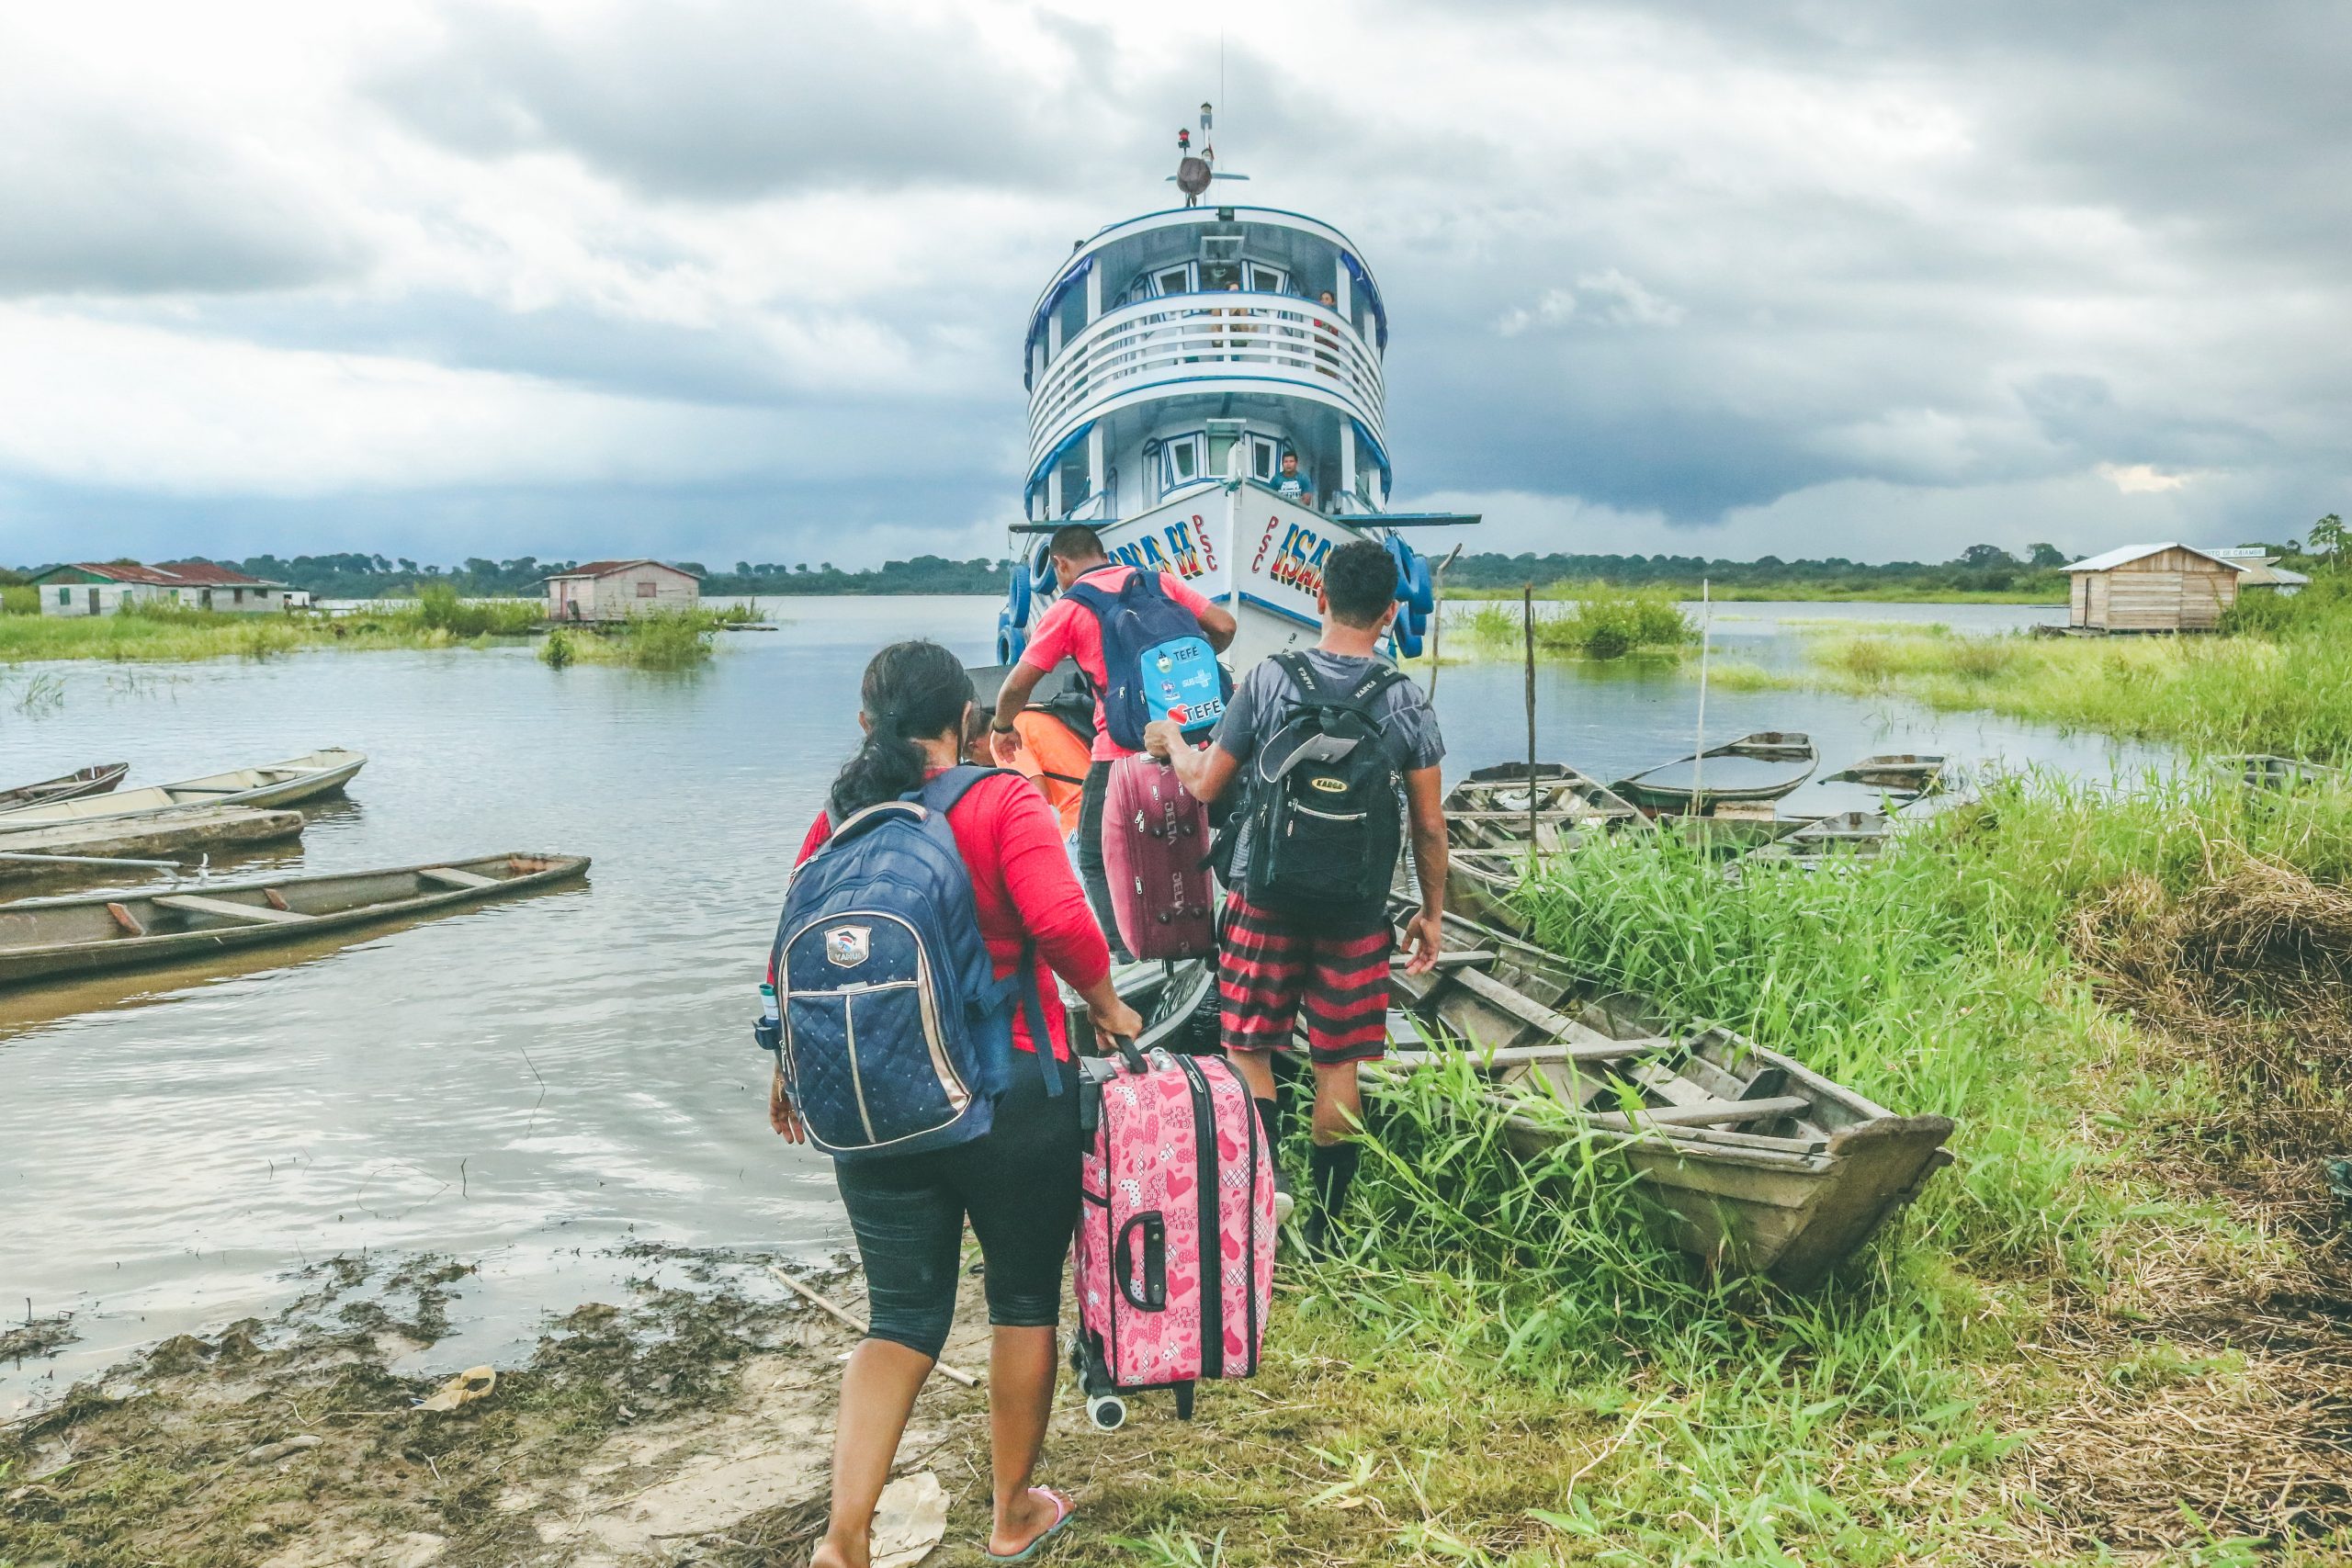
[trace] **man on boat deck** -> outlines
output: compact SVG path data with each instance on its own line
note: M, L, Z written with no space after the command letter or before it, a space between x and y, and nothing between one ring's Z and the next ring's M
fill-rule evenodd
M1357 1065L1384 1055L1393 931L1385 904L1392 863L1374 868L1379 890L1353 909L1321 907L1309 913L1262 907L1252 899L1250 826L1270 804L1262 769L1250 770L1255 787L1238 824L1222 931L1219 992L1222 1041L1272 1138L1275 1080L1270 1054L1292 1049L1302 1004L1315 1087L1310 1170L1316 1204L1306 1224L1308 1249L1319 1253L1351 1183L1361 1150L1350 1140L1361 1118ZM1325 701L1346 695L1368 714L1386 767L1382 787L1393 794L1400 778L1421 905L1408 926L1410 973L1428 973L1439 953L1448 851L1439 771L1444 750L1435 714L1418 687L1377 658L1377 647L1396 610L1395 561L1379 543L1357 539L1330 552L1317 600L1325 621L1322 640L1302 655ZM1310 703L1283 658L1261 660L1237 687L1210 747L1194 750L1166 720L1148 728L1147 750L1170 758L1187 790L1204 802L1216 802L1261 751L1279 756L1300 732L1290 728ZM1287 1187L1278 1169L1278 1209L1287 1211Z
M1006 674L990 725L993 753L1000 766L1014 767L1024 745L1016 722L1041 679L1065 658L1073 659L1093 686L1095 735L1082 788L1077 845L1079 867L1088 897L1116 958L1123 961L1102 853L1103 808L1112 762L1133 753L1112 738L1102 695L1110 686L1101 626L1095 614L1067 591L1080 581L1115 597L1134 570L1108 558L1099 535L1091 527L1073 523L1058 529L1049 537L1048 557L1061 592L1041 616L1020 661ZM1169 571L1156 574L1164 595L1193 615L1212 649L1221 652L1230 644L1236 629L1235 618Z
M1301 473L1297 454L1286 451L1283 456L1280 471L1272 487L1279 495L1302 506L1313 507L1313 492L1310 481Z

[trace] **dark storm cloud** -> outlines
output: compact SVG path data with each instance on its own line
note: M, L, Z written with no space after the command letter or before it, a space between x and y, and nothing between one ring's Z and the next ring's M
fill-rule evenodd
M366 264L368 251L356 236L336 231L302 192L220 146L206 127L155 123L133 107L101 107L57 102L20 81L23 90L0 93L0 296L249 292L294 288L354 274Z
M725 0L684 10L663 7L609 13L555 32L536 14L472 6L446 13L444 38L430 51L384 71L372 85L375 97L403 121L447 146L477 156L549 149L566 151L648 194L726 200L791 191L951 184L1031 186L1067 175L1071 159L1099 149L1097 117L1110 44L1100 31L1067 22L1045 28L1056 52L1051 92L1009 64L967 20L922 29L862 6L790 6Z

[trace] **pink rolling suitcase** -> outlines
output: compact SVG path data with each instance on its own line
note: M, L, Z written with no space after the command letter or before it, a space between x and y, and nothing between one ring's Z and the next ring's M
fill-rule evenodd
M1210 844L1206 808L1182 786L1170 763L1138 753L1115 761L1107 780L1103 822L1103 856L1114 916L1123 946L1138 959L1204 958L1216 950L1209 873L1204 864Z
M1197 1380L1255 1374L1271 1300L1275 1239L1272 1156L1246 1087L1222 1059L1137 1053L1130 1043L1117 1056L1082 1061L1080 1116L1091 1137L1082 1161L1080 1216L1073 1252L1080 1321L1070 1351L1094 1425L1107 1431L1124 1424L1126 1395L1147 1389L1172 1389L1179 1418L1190 1419Z

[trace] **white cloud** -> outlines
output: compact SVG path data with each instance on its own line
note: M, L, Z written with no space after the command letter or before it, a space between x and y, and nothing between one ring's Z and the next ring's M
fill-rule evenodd
M2119 492L2126 495L2161 493L2177 491L2189 484L2194 476L2185 473L2165 473L2147 464L2119 465L2111 463L2100 463L2095 472L2113 484Z

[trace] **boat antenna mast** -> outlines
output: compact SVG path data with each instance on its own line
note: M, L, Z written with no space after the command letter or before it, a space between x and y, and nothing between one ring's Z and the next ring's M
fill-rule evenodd
M1193 151L1192 130L1182 127L1176 134L1180 159L1178 171L1168 178L1179 186L1188 209L1195 207L1215 180L1247 180L1247 175L1219 172L1215 168L1216 157L1213 143L1214 115L1212 103L1204 102L1199 107L1200 148L1197 153Z

